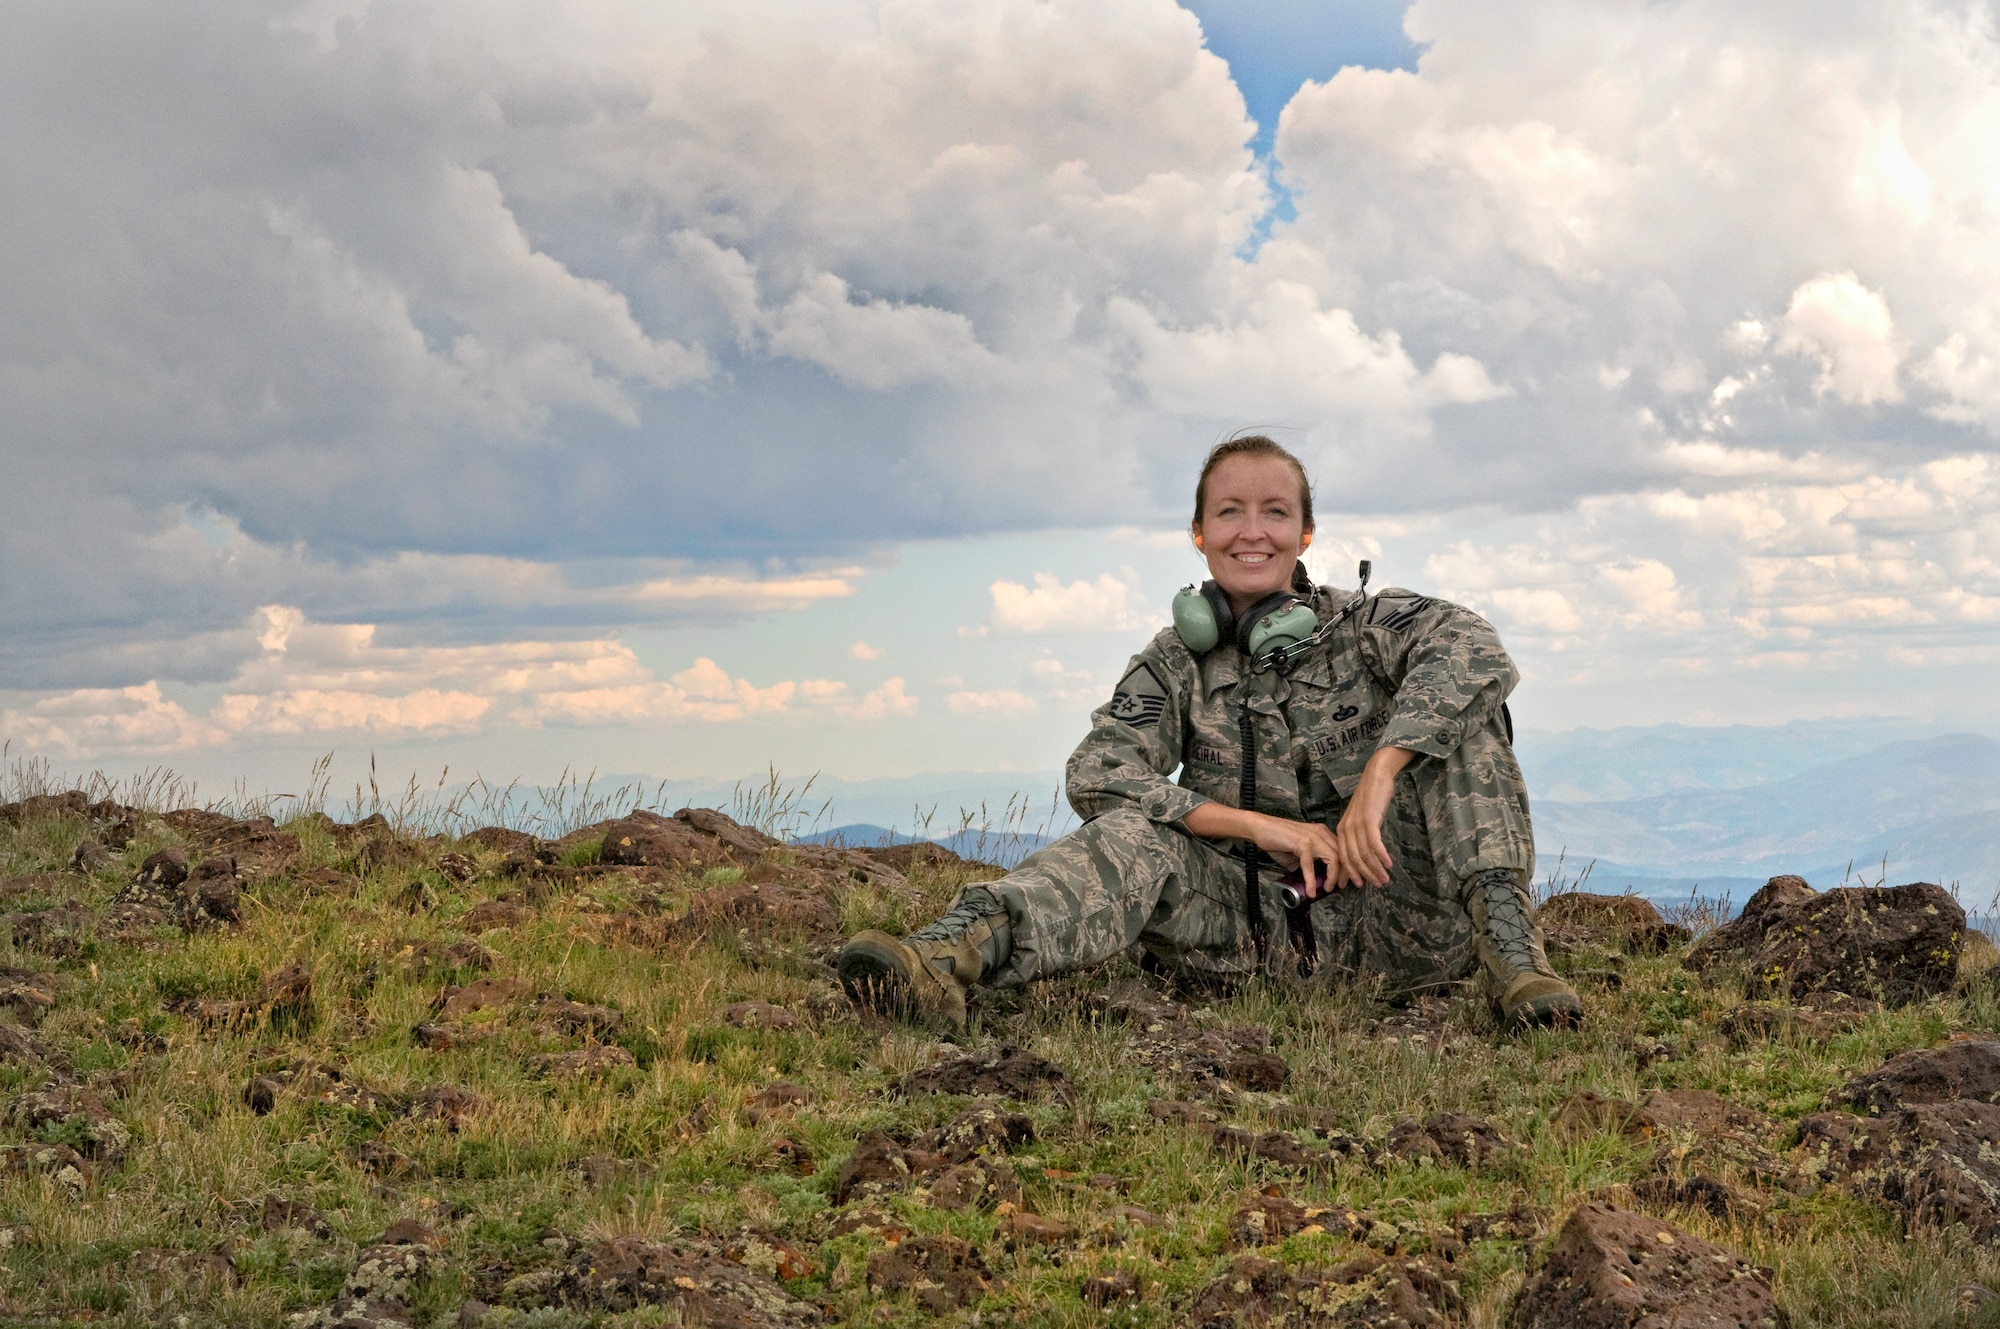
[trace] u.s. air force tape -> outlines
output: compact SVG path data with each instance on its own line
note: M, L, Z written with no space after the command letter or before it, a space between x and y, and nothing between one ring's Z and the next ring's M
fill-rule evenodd
M1164 711L1168 697L1168 690L1149 664L1140 662L1117 684L1108 712L1115 719L1135 727L1148 727L1157 725Z

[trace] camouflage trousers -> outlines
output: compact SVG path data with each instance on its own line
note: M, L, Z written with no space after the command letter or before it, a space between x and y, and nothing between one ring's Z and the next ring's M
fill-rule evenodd
M1266 928L1265 966L1273 970L1359 980L1381 979L1390 991L1409 991L1467 977L1476 964L1474 925L1462 894L1468 879L1491 868L1513 868L1528 881L1534 862L1525 786L1498 722L1474 733L1445 760L1420 759L1398 778L1382 836L1394 863L1387 887L1338 889L1314 901L1306 913L1312 939L1291 933L1278 891L1282 871L1266 860L1260 870L1260 893ZM1214 976L1246 975L1258 969L1257 950L1249 915L1241 844L1203 839L1126 806L1106 813L1031 856L1004 878L985 885L1009 913L1013 949L1008 961L982 981L1010 987L1099 964L1138 942L1169 968Z

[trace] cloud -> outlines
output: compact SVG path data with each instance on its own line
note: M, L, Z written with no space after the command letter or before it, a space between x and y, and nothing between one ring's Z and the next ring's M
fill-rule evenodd
M1881 294L1863 287L1852 272L1821 275L1803 283L1793 292L1783 320L1784 332L1778 343L1778 350L1814 356L1822 365L1815 389L1855 404L1901 401L1903 395L1898 376L1903 353L1889 309Z
M1107 571L1092 581L1080 580L1066 584L1052 573L1036 573L1033 587L1005 580L994 581L989 589L993 601L988 623L995 632L1033 634L1132 631L1145 625L1134 604L1134 587Z
M882 658L885 653L883 649L871 645L864 641L857 641L848 647L847 654L849 658L861 661L870 661Z
M1017 690L997 689L988 691L961 690L950 693L945 697L947 709L956 715L995 719L1016 718L1034 713L1039 707L1034 698Z
M315 624L294 606L270 605L261 610L249 631L260 647L204 715L166 697L157 681L120 689L71 689L21 697L0 715L0 732L26 748L83 757L106 753L169 753L236 742L329 737L465 736L497 729L665 722L720 723L799 712L869 721L913 715L918 705L898 676L857 698L843 681L809 678L754 684L705 657L662 680L617 640L521 641L461 646L389 646L378 643L375 624Z

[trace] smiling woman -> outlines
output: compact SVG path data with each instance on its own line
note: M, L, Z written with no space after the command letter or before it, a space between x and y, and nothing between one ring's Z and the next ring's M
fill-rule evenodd
M902 939L865 930L842 950L838 970L854 998L889 1011L963 1026L974 985L1012 986L1098 964L1139 943L1158 966L1215 979L1277 968L1372 979L1405 993L1450 983L1483 968L1498 1012L1513 1024L1580 1020L1581 1002L1550 969L1528 901L1534 850L1523 780L1512 753L1504 702L1517 677L1491 626L1462 608L1405 591L1345 594L1312 585L1299 564L1313 531L1310 482L1300 461L1268 437L1249 434L1214 447L1200 471L1191 534L1213 577L1192 603L1210 616L1182 615L1136 656L1067 766L1068 797L1085 824L995 882L968 887L943 919ZM1273 622L1301 619L1274 644Z

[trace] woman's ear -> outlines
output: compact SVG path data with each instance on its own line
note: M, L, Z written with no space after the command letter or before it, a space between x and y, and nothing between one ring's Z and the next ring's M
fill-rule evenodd
M1191 538L1194 546L1199 552L1204 550L1203 538L1198 528L1191 530Z
M1302 533L1300 549L1302 551L1310 547L1313 539L1313 531L1307 530Z

